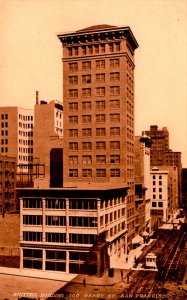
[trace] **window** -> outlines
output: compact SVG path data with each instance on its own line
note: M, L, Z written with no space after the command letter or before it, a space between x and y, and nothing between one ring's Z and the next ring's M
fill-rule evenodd
M76 102L70 102L69 105L69 110L72 111L77 111L78 109L78 103Z
M78 116L69 116L69 123L72 124L78 124Z
M91 115L83 115L82 118L82 123L91 123Z
M163 202L158 202L158 207L163 207Z
M26 198L24 199L23 197L23 208L33 208L31 209L36 208L42 208L42 203L41 199L37 198Z
M83 142L82 145L82 149L85 150L92 150L92 143L90 142Z
M110 81L119 81L120 79L120 73L118 72L112 72L114 73L110 73Z
M78 143L76 142L70 142L69 145L69 150L76 151L78 150Z
M96 69L104 69L105 67L105 60L97 60L96 63Z
M120 136L120 127L111 127L110 130L110 136Z
M78 137L78 129L69 129L69 137Z
M69 169L69 177L72 177L77 178L78 176L78 169Z
M120 101L118 100L110 100L110 108L119 108L120 106Z
M65 216L46 216L46 225L49 226L66 226L66 220Z
M92 170L90 169L83 169L82 172L82 177L85 177L83 178L88 177L86 178L90 177L91 179L92 175Z
M111 169L110 172L110 176L113 177L120 177L120 169Z
M162 181L159 181L159 185L162 185Z
M115 49L116 51L120 51L120 43L118 42L116 43L115 44Z
M42 241L42 232L35 232L27 231L23 231L23 240L26 241L35 241L37 242Z
M99 177L106 177L106 169L96 169L96 175L97 179Z
M105 121L105 114L97 114L96 117L96 122L99 123L104 123Z
M91 108L91 101L87 101L89 102L82 102L82 109L85 110L90 110Z
M69 63L69 71L77 71L78 69L78 63Z
M69 89L69 97L78 97L78 89Z
M159 192L162 192L162 188L159 188Z
M91 75L83 75L82 78L82 83L84 84L91 83Z
M101 44L100 46L101 50L101 53L105 53L105 44Z
M118 113L114 114L110 114L110 122L120 122L120 114Z
M120 65L119 60L119 59L110 59L110 67L119 67L119 63Z
M152 207L156 207L156 205L157 207L156 202L152 202Z
M99 164L105 164L106 162L106 156L104 155L96 155L96 163Z
M96 141L96 149L99 150L106 149L106 142L102 141L98 141L97 143Z
M157 192L156 191L156 188L153 188L153 193Z
M82 54L85 55L86 55L86 46L83 46L82 49Z
M46 209L64 209L66 208L66 204L65 199L60 199L50 198L46 198Z
M23 215L23 224L26 225L42 225L42 216L38 215Z
M78 156L69 156L69 164L72 165L77 165L78 163Z
M72 48L68 48L69 57L70 56L72 56Z
M110 52L114 52L114 43L110 43L109 46L109 50Z
M105 87L97 87L96 90L96 96L104 96L105 94Z
M93 53L93 47L94 46L90 45L88 47L88 53L91 54Z
M78 56L78 47L74 47L74 55L77 56Z
M96 136L105 136L106 134L106 129L104 128L96 128Z
M96 55L97 54L99 53L99 45L94 45Z
M119 95L120 93L120 87L118 86L111 86L110 89L110 94L113 95Z
M111 141L110 144L110 149L113 150L119 150L120 148L120 141Z
M65 243L66 241L66 234L64 233L53 233L49 232L51 233L46 232L46 242L59 243Z
M90 70L91 68L91 61L84 61L86 62L82 62L82 69L85 70Z
M83 88L82 91L82 96L85 97L90 97L91 95L91 88Z
M78 76L69 76L69 84L78 84Z
M92 157L89 155L83 155L82 158L82 164L85 164L83 165L88 164L92 164Z
M96 235L86 234L71 234L69 235L70 243L81 244L94 244L96 241L97 237Z
M83 128L82 131L82 136L85 137L90 137L92 135L92 131L91 128Z
M153 195L153 199L156 199L156 195L154 193Z
M120 163L120 155L111 155L110 158L110 163L113 164Z
M156 183L157 182L153 181L153 185L156 185Z
M96 109L105 109L105 101L103 100L101 101L96 101Z
M105 74L103 73L101 74L96 74L96 82L98 83L105 82Z
M159 194L159 199L162 199L162 194Z

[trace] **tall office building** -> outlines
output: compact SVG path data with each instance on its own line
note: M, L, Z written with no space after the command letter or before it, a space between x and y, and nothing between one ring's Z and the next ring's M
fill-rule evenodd
M151 125L149 131L145 131L147 135L151 138L152 143L151 148L151 166L164 166L162 165L170 166L174 166L178 168L178 199L179 205L182 205L182 190L181 175L182 169L181 156L181 152L176 152L169 149L169 133L167 129L167 127L163 127L163 128L159 130L157 125Z
M16 161L17 165L22 164L21 168L17 167L17 172L28 172L28 164L33 162L33 125L34 119L33 117L34 113L33 109L27 109L16 107L0 107L0 155L6 155L12 157L16 157Z
M95 185L98 189L101 187L121 187L128 186L129 190L127 202L129 207L127 208L129 236L134 232L134 122L134 52L138 44L130 28L128 27L119 27L107 25L100 25L90 27L70 33L63 33L58 35L63 47L63 95L64 117L64 186L74 186L83 187L87 186L91 188Z
M123 185L128 182L130 184L134 182L134 167L133 163L134 155L133 153L134 147L134 51L138 45L129 27L120 27L105 25L100 25L87 28L71 33L63 33L58 35L63 47L63 66L64 116L64 184L70 186L75 184L80 185L86 183L95 183L100 184L107 183L114 185L119 184Z
M150 128L151 129L144 132L150 137L152 142L151 149L151 162L150 160L151 166L159 166L164 164L164 153L168 151L169 151L169 133L167 129L167 127L163 127L163 128L159 130L157 125L151 125Z

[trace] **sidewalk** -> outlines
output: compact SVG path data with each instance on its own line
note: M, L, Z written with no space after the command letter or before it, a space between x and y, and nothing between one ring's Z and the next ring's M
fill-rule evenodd
M154 240L153 239L149 239L151 240L146 244L142 244L138 247L136 249L132 249L129 253L128 255L128 259L127 262L125 258L116 260L116 261L112 263L112 267L116 269L120 269L129 270L129 269L136 270L140 270L140 268L135 268L133 267L134 263L134 257L139 258L143 252L143 250L145 247L150 245Z

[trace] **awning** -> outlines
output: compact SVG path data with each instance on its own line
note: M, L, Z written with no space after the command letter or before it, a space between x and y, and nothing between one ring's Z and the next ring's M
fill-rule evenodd
M139 235L135 236L132 240L132 244L138 244L142 242L143 241L142 237L141 237Z

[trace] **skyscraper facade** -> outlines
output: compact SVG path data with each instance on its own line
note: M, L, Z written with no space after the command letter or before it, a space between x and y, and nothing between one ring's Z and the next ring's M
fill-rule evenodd
M70 33L63 33L58 35L63 47L63 88L64 126L64 186L88 186L92 187L95 185L98 189L101 187L129 187L127 199L127 224L129 235L129 242L133 236L134 230L134 70L135 66L134 61L134 52L138 44L130 28L128 27L119 27L107 25L99 25L90 27Z

